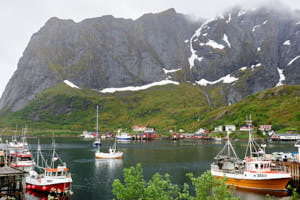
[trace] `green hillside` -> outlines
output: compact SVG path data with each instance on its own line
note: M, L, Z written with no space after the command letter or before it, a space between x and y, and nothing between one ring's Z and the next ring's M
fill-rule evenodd
M208 124L211 122L212 125L223 124L231 124L240 125L244 124L245 118L246 116L251 114L254 124L254 125L267 124L272 124L274 129L283 131L287 130L291 130L300 131L300 85L292 86L285 85L279 87L273 88L250 96L244 99L240 102L231 106L222 107L211 112L201 121L201 124Z
M22 110L2 116L0 120L0 127L15 127L15 124L27 124L30 128L41 129L72 130L82 131L83 130L94 130L96 118L96 105L98 104L100 108L99 113L99 123L100 131L112 131L118 128L128 128L134 125L140 125L153 127L160 132L166 132L171 129L175 130L184 129L188 131L194 131L201 127L212 128L216 125L234 124L239 125L243 124L246 115L252 115L255 124L272 124L277 129L285 130L287 129L300 130L300 97L300 86L283 86L264 91L246 98L242 101L231 106L225 106L224 97L217 95L220 91L220 86L211 89L208 93L210 96L210 106L209 106L206 94L197 86L182 83L178 86L174 85L157 86L149 89L135 92L119 92L112 94L102 94L96 91L88 89L77 89L71 88L62 83L53 88L47 89Z

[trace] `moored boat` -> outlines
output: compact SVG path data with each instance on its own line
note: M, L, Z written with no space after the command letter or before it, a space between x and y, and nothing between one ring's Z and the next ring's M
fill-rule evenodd
M121 141L127 141L132 139L131 136L127 133L121 132L123 133L121 133L117 135L116 136L116 140Z
M251 129L252 123L251 119L247 121L249 128L249 139L244 159L242 160L238 158L232 145L229 139L229 132L227 135L227 142L221 152L215 157L215 161L211 165L211 174L218 178L222 178L227 177L226 184L239 188L244 189L248 189L274 191L285 191L288 183L291 179L291 174L273 168L270 160L265 158L265 151L264 149L265 145L259 146L252 137L252 133ZM231 151L233 154L232 156Z
M39 144L38 145L36 170L30 170L29 172L29 176L25 178L26 188L29 189L43 191L47 192L56 191L66 192L72 182L71 174L70 174L68 169L66 165L61 159L58 155L55 150L55 143L53 139L53 150L52 154L51 163L52 164L48 165L46 160L41 152L41 148ZM41 159L41 165L39 165L39 159ZM60 163L56 164L56 162L57 161Z
M102 152L100 151L100 147L99 147L97 152L95 154L96 159L121 159L123 156L123 152L117 151L116 148L116 141L113 146L109 148L109 152L108 153Z
M23 151L15 154L16 158L14 161L13 160L11 166L17 168L21 169L27 172L28 172L32 169L35 164L33 157L30 151L29 150L25 150Z

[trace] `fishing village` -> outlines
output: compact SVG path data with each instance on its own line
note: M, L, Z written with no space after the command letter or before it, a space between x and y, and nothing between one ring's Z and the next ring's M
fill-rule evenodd
M168 141L172 143L184 141L211 141L224 147L215 156L210 158L211 162L210 168L212 175L220 179L226 178L226 184L240 190L245 190L254 193L258 191L264 194L272 194L276 196L287 196L291 190L288 186L300 190L300 144L299 135L290 133L278 135L274 132L271 125L263 125L258 128L262 131L261 135L265 136L264 139L260 138L255 139L254 134L255 127L253 126L251 117L245 121L245 125L241 126L240 130L249 136L246 148L244 152L244 157L239 157L236 152L233 143L244 139L230 138L231 134L236 131L236 127L232 125L226 125L224 132L220 125L210 132L208 129L200 129L195 133L185 133L181 128L178 134L171 131L166 135L162 135L156 132L153 128L134 126L130 133L120 129L114 132L99 133L99 126L98 107L97 105L96 116L96 129L93 133L85 131L79 136L79 140L90 141L90 145L95 149L93 158L94 162L114 160L120 160L129 156L126 150L121 150L116 147L125 144L134 144L139 141L141 145L146 145L153 141ZM51 139L51 148L48 147L48 157L44 155L40 142L39 137L34 135L26 134L28 128L22 128L21 134L16 131L10 136L3 136L0 141L1 148L0 155L1 165L0 169L1 195L2 199L14 198L17 199L25 199L26 195L31 195L48 199L54 198L61 199L72 199L73 192L72 185L77 183L71 178L71 173L76 173L67 167L72 161L65 162L61 156L57 153L55 140L60 140L60 138L55 138L53 133ZM269 142L271 144L281 142L279 141L288 143L293 152L273 152L265 153ZM102 148L107 141L110 141L110 146L103 151ZM37 143L35 144L29 144L27 140L28 136ZM36 146L33 153L32 145Z
M1 37L0 42L0 200L206 200L300 200L300 1L268 0L192 0L182 1L176 0L128 1L110 0L51 0L29 1L2 1L0 8Z

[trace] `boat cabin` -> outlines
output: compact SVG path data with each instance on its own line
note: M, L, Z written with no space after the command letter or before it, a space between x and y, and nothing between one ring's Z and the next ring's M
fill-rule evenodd
M67 176L68 172L68 168L67 168L64 166L59 166L56 168L49 168L45 169L45 177L61 176Z
M264 161L258 160L253 160L249 158L250 159L247 159L246 165L246 169L247 171L264 172L271 171L271 161L263 160Z

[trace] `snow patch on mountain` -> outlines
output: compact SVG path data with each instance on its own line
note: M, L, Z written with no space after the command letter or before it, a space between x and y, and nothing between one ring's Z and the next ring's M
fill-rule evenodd
M73 88L80 89L78 86L71 82L67 80L64 80L64 83L68 85L68 86Z
M206 79L202 79L198 81L196 81L196 84L203 86L211 85L216 84L220 82L227 83L232 83L238 80L239 79L232 76L229 74L215 81L207 81Z
M287 40L282 44L287 46L291 45L290 40Z
M252 28L252 32L255 32L257 28L261 27L259 26L261 25L256 25Z
M294 62L295 61L299 58L300 58L300 54L299 56L297 56L290 61L287 65L288 66L292 65Z
M203 46L210 46L215 49L224 49L225 48L224 45L218 43L213 40L207 40L209 41L205 43L201 43L198 45Z
M151 87L165 85L170 84L179 85L179 82L174 81L170 80L161 80L163 81L155 82L146 85L140 86L131 86L119 88L108 88L100 90L99 92L104 93L112 93L122 91L136 91L143 90L147 89Z
M230 43L226 34L224 34L223 39L227 44L230 49L231 47Z
M244 71L248 68L246 67L242 67L238 70L243 71Z
M253 65L252 64L251 69L254 70L254 68L262 66L262 65L263 64L259 63L255 65Z
M229 13L228 18L226 21L226 23L230 23L231 19L231 13Z
M163 70L165 74L177 72L178 71L183 69L181 68L179 68L170 70L163 68Z
M277 68L279 75L279 81L276 86L276 87L279 86L283 85L283 83L282 82L286 79L283 72L283 69L281 69L277 67Z

